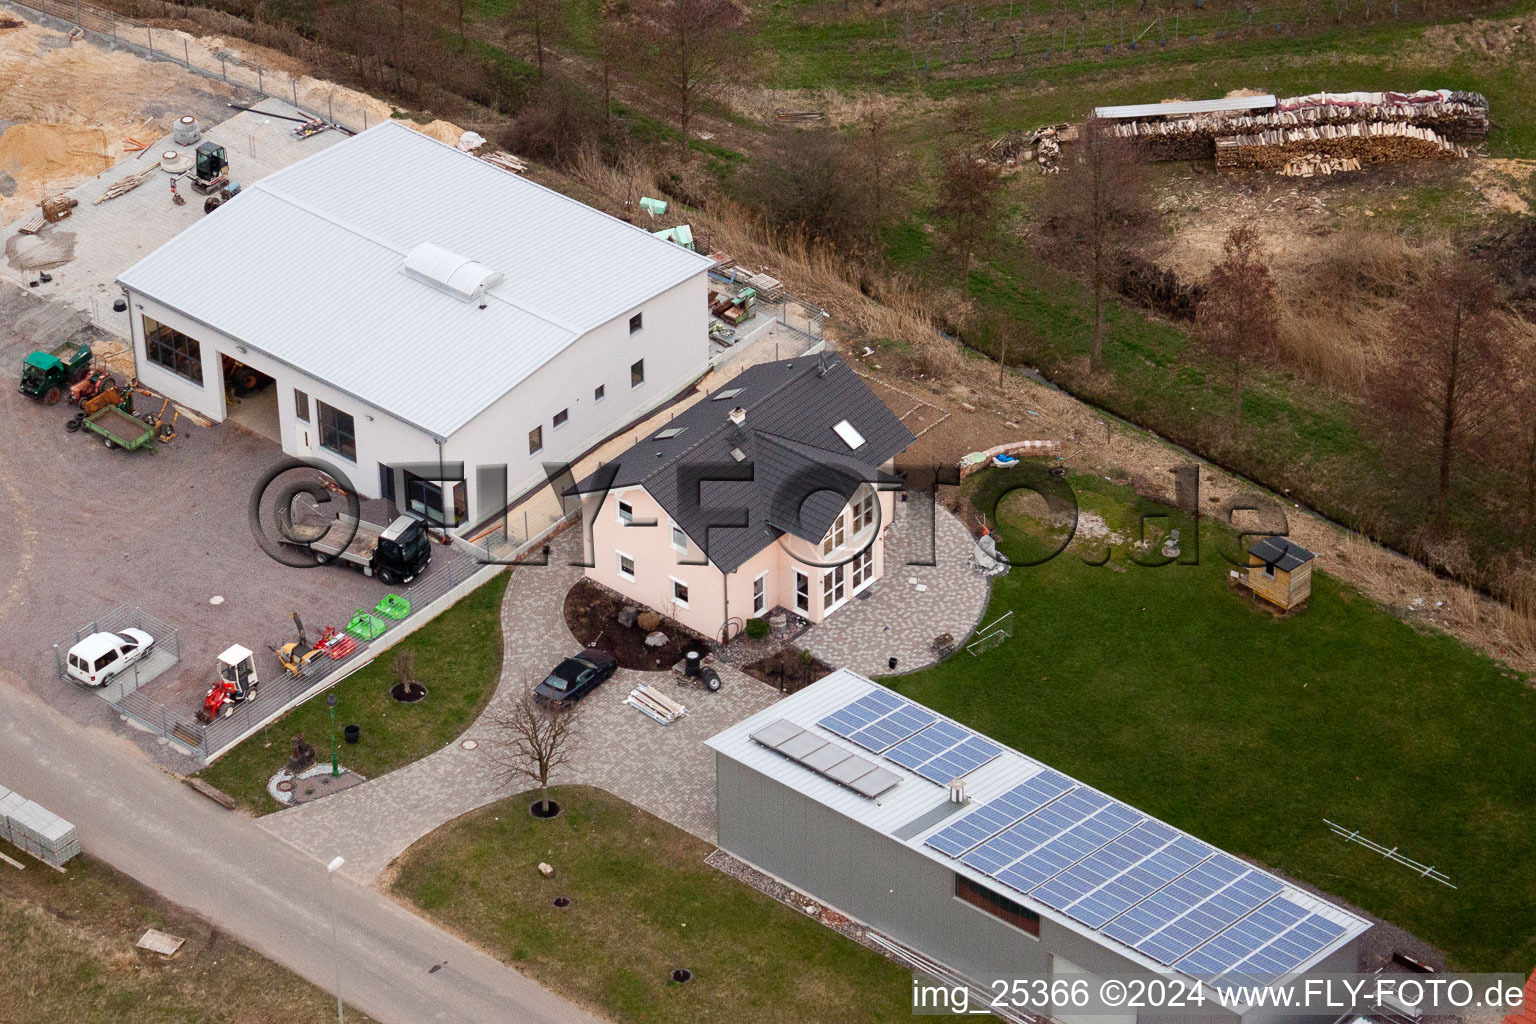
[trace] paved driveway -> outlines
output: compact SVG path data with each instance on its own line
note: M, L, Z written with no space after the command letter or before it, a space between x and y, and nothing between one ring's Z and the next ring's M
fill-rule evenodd
M895 503L896 514L886 546L884 575L869 587L867 599L855 599L807 631L797 643L831 665L871 676L890 674L888 658L898 658L898 673L918 670L940 660L930 646L933 639L946 631L960 643L977 627L990 598L990 581L972 570L970 559L977 546L964 524L941 505L937 507L921 495L912 495L909 501ZM911 562L933 562L929 565L915 565Z
M552 781L595 785L710 842L715 838L715 778L713 754L703 743L705 738L776 701L777 691L727 666L718 666L725 684L719 693L677 687L670 673L621 670L584 700L582 732L572 767ZM355 880L369 884L412 843L461 814L530 787L526 782L509 783L498 778L486 752L495 739L483 715L463 736L478 741L477 749L465 750L458 742L392 773L327 798L261 818L261 827L320 857L339 852L348 859L343 871ZM554 540L549 565L515 567L503 608L505 651L502 678L493 702L505 702L536 682L561 659L580 647L565 625L562 611L565 594L582 573L568 564L579 552L580 532L572 528ZM691 714L670 726L662 726L621 702L638 682L651 682L688 705Z
M262 678L276 679L280 669L265 645L294 639L289 613L298 610L314 638L325 625L343 625L355 607L372 607L388 589L377 581L337 566L291 569L265 556L252 537L247 520L248 493L266 470L284 457L275 443L229 424L203 428L181 420L183 433L157 453L108 451L94 435L64 431L75 410L63 403L49 408L19 394L12 383L26 354L84 331L95 337L70 308L0 281L0 421L7 431L0 445L0 663L16 672L40 696L81 721L122 729L167 766L186 771L190 761L121 724L107 703L56 677L51 644L126 602L180 630L181 662L152 683L151 696L176 692L177 707L190 719L214 675L217 654L235 642L256 650Z

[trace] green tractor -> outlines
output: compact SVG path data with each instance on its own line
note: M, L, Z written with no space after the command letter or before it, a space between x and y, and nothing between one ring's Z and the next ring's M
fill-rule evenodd
M82 342L66 342L50 352L35 351L24 358L18 391L49 406L56 404L72 386L85 378L91 370L92 352L89 344Z

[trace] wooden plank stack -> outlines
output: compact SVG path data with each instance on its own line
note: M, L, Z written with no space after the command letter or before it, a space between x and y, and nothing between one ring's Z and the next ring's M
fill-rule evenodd
M118 197L137 188L159 172L161 168L157 163L143 170L127 176L113 183L102 193L92 201L94 205L98 205L105 201Z
M655 687L648 684L641 684L632 690L622 703L635 708L654 720L664 725L674 722L688 714L688 709L680 703L671 699Z
M520 175L526 174L528 167L527 162L514 155L504 151L495 151L480 158L493 165Z

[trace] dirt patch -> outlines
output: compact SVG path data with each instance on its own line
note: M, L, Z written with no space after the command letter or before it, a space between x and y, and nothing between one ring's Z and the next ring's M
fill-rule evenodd
M793 647L785 647L773 654L743 667L743 671L754 678L773 686L787 694L795 692L833 672L834 668L807 652Z
M635 626L624 626L616 619L621 610L627 608L648 609L584 578L568 591L564 604L564 614L568 628L584 647L596 647L613 655L623 668L647 671L667 670L680 661L689 649L707 654L713 649L711 644L679 623L663 616L656 630L666 635L668 641L660 647L647 647L644 642L651 631Z

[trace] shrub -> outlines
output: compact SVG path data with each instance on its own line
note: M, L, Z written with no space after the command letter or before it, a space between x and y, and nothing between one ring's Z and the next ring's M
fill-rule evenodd
M637 624L639 628L648 632L654 631L661 625L662 617L659 613L651 610L641 611L637 618Z
M763 639L769 636L771 629L766 619L762 618L752 618L747 620L744 631L747 637L754 639Z

